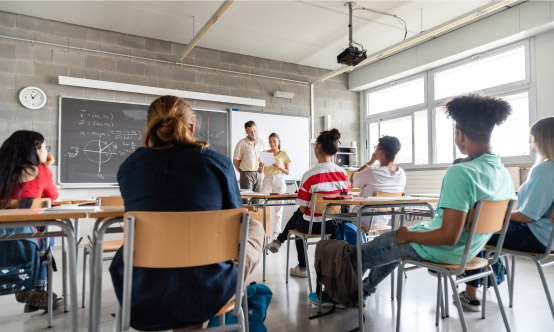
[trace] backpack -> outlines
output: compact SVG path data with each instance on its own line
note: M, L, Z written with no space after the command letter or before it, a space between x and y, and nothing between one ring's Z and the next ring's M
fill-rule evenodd
M249 331L254 332L266 332L267 329L264 323L267 309L271 301L272 296L272 292L269 287L263 284L257 284L253 282L251 285L246 287L248 306L248 319ZM228 325L237 323L237 318L230 313L225 313L225 324ZM209 327L219 326L219 317L212 317L209 322L208 328Z
M335 232L335 240L344 240L351 245L356 246L357 243L356 238L357 229L355 225L349 222L343 222L336 225ZM361 244L365 243L365 238L361 232Z
M357 307L358 300L357 281L356 271L350 259L352 253L356 251L355 247L343 241L331 240L320 240L316 246L314 264L317 277L317 294L321 293L323 287L330 300L336 303L349 307Z

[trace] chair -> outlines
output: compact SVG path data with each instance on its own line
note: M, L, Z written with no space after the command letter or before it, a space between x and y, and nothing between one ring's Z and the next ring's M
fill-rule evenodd
M456 285L462 283L472 280L483 278L487 280L489 275L494 277L491 278L494 288L499 306L507 331L510 331L510 329L495 278L492 269L490 265L495 263L499 257L499 252L496 252L492 258L487 259L476 257L472 259L468 259L469 250L475 233L492 233L501 232L497 243L497 247L501 247L504 240L509 221L513 203L513 200L497 201L488 201L482 200L477 202L468 214L465 227L468 232L467 242L459 265L453 265L436 263L427 261L419 261L408 259L400 259L399 276L404 273L406 264L411 264L416 267L423 267L431 270L437 272L438 286L437 306L436 315L436 325L438 325L438 319L443 297L441 283L443 277L449 280L454 294L456 294ZM396 331L400 331L403 278L398 278L398 303ZM463 331L466 332L467 328L460 300L458 296L454 296L454 300L459 314ZM486 270L480 273L456 279L454 277L462 274L468 270L482 269ZM483 304L482 309L482 318L485 318L485 307ZM445 297L445 302L448 301Z
M511 273L508 264L506 266L507 278L509 290L509 307L513 307L513 298L516 257L522 257L530 259L536 264L543 286L544 290L550 309L552 317L554 318L554 306L545 276L543 268L551 266L554 266L554 260L550 260L548 259L554 257L553 249L554 251L554 227L551 233L544 253L538 253L519 251L510 249L502 248L500 255L509 255L512 257L511 268ZM488 253L495 252L496 247L486 249ZM554 223L554 210L551 216L551 222ZM483 286L486 287L486 282Z
M294 240L301 239L304 245L303 244L304 253L306 258L306 262L308 277L309 292L312 293L311 273L310 270L309 259L307 254L309 245L313 245L317 244L317 241L311 242L307 239L321 237L323 236L320 234L312 234L313 218L315 213L321 214L327 204L325 203L315 203L315 199L324 195L330 195L325 193L313 193L311 198L310 205L311 214L310 221L309 229L308 233L301 232L297 230L290 230L287 236L287 248L286 271L285 269L286 277L286 283L288 283L289 277L289 267L290 245L290 240ZM333 208L328 214L338 213L341 211L337 211ZM323 235L326 237L330 237L331 236L330 232Z
M392 230L392 227L387 225L373 226L373 216L370 216L370 222L369 227L362 227L362 230L366 239L366 242L375 237L378 236L380 231L388 231ZM392 193L380 192L374 192L373 195L375 197L398 197L405 196L403 192ZM381 208L379 209L373 209L376 211L389 211L389 208ZM371 237L369 234L371 231L373 234ZM394 212L394 207L390 211Z
M102 208L119 207L124 205L124 202L121 196L102 196L96 198L96 205L102 207ZM87 256L91 253L93 246L92 241L89 241L83 248L83 277L82 308L85 308L86 294L86 278ZM120 239L116 240L108 240L104 241L103 246L103 253L116 252L124 243L124 239ZM103 257L102 261L108 261L113 259L113 255L112 257Z
M133 267L156 268L176 268L200 266L238 259L238 271L236 287L236 295L243 294L244 286L245 265L249 218L249 213L243 208L226 210L191 212L129 212L125 214L124 279L122 302L122 308L116 312L115 331L128 331L130 324L130 311ZM234 300L223 306L216 316L230 312L238 318L237 324L217 327L216 331L245 331L248 323L245 311L242 306L243 296L236 296ZM179 252L181 255L168 255L167 252Z

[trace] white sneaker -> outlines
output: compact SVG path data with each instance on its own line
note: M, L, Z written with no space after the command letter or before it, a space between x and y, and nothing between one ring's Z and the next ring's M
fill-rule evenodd
M277 253L279 250L281 246L281 242L279 240L275 239L267 245L266 244L266 249L272 252L273 253Z
M481 311L481 304L479 299L478 298L474 298L468 295L464 291L458 294L453 294L453 296L459 296L460 301L463 307L471 311L477 312Z
M309 277L308 276L307 268L305 267L295 266L297 267L291 267L290 270L290 275L293 276L305 278Z

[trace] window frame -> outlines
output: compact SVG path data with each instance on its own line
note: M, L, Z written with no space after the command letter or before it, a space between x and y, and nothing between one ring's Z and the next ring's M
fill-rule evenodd
M363 104L365 136L365 151L367 157L371 156L370 135L370 127L371 123L378 123L379 133L376 137L380 137L380 122L412 115L412 163L399 163L398 165L406 169L420 170L425 169L441 169L448 168L452 163L436 163L437 155L435 109L444 106L453 96L434 100L434 77L435 73L468 64L480 58L484 58L523 46L525 55L525 79L484 89L472 91L466 93L481 93L492 96L501 97L527 92L529 103L529 124L536 122L536 105L535 76L534 69L531 65L531 58L534 54L534 38L530 38L480 53L400 79L363 91ZM368 94L388 88L392 85L404 83L424 77L424 103L369 115L369 109ZM428 152L428 163L415 165L415 112L427 110ZM502 157L502 161L506 166L529 165L535 161L534 153L524 156L514 156ZM456 147L453 143L453 155L456 156Z

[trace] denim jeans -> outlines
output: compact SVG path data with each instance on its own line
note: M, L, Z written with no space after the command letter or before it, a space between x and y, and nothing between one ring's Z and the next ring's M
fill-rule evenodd
M40 288L42 288L46 286L47 280L47 265L43 265L41 264L39 268L39 272L37 280L35 287ZM38 242L39 244L39 250L42 251L46 250L46 242L48 239L49 243L49 247L53 250L54 244L54 238L40 238L42 239Z
M399 265L398 258L406 258L420 261L424 260L413 248L410 244L400 244L396 243L396 231L390 231L379 236L369 243L363 244L361 249L362 253L362 262L363 274L367 269L371 270L368 277L363 282L364 294L371 294L375 292L378 284L383 280ZM352 261L355 262L355 256Z

